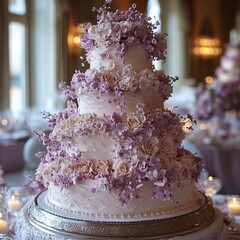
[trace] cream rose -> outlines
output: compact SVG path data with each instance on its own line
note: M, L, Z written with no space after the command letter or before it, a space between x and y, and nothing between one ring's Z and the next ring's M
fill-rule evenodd
M195 164L194 160L194 156L192 155L186 155L182 157L181 160L180 160L183 165L186 166L190 167Z
M61 168L61 172L63 175L67 175L71 173L72 170L70 165L65 165L67 166L62 166Z
M82 161L78 163L76 167L80 172L84 173L88 173L92 171L92 167L91 164L92 166L91 162L87 161Z
M151 155L155 155L158 152L159 148L159 142L158 138L154 137L152 137L142 145L142 149L143 153Z
M140 116L140 117L136 115L130 114L132 115L128 115L127 118L127 123L128 127L129 127L134 130L135 130L140 127L141 127L143 123L145 120L145 118Z
M106 82L109 83L109 86L112 87L116 86L119 81L120 81L120 77L118 73L110 73L102 75L102 79Z
M94 168L93 166L95 172L100 173L106 172L108 168L108 161L104 160L98 160L100 161L96 161L94 164Z
M131 163L127 162L119 162L116 167L115 170L115 175L118 177L126 177L131 175L132 171L132 167Z
M170 168L171 164L171 163L167 155L165 154L164 153L163 156L160 156L161 161L160 159L161 163L160 161L162 168L167 168L165 169Z
M161 138L159 142L160 148L163 152L167 153L171 153L175 152L174 149L174 145L173 141L170 137L164 136L165 137Z

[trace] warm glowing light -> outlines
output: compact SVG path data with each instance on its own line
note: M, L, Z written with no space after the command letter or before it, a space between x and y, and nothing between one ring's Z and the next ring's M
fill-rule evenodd
M207 125L205 124L201 124L200 123L199 128L204 131L205 130L207 129Z
M228 210L231 214L236 215L240 215L240 197L238 196L229 196L227 200L228 203L227 204Z
M1 123L2 123L3 126L6 126L8 124L8 120L6 119L2 119Z
M74 38L73 36L73 40L74 44L78 44L76 45L80 44L80 37L79 36L75 36Z
M211 176L209 176L208 179L209 181L213 181L213 177Z
M214 80L212 76L207 76L205 77L205 81L208 85L209 84L213 83Z
M80 26L72 26L68 34L68 45L71 52L75 54L79 55L79 51L81 51L81 45L80 36L84 34L84 28L79 25Z
M220 46L220 40L215 38L201 37L202 38L197 38L194 43L195 43L195 47L193 49L193 53L196 55L206 57L219 56L222 52L222 50Z

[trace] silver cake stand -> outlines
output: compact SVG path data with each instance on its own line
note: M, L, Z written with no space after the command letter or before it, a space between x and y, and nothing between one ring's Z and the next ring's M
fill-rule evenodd
M82 220L79 218L75 219L63 213L54 213L51 208L41 204L41 199L44 193L42 193L35 197L23 208L16 224L16 239L39 239L57 240L76 239L86 240L101 239L109 240L128 239L142 239L146 240L155 239L168 239L177 235L182 235L200 230L208 226L213 222L215 215L215 211L209 199L204 196L205 201L198 209L194 211L181 216L165 219L143 221L113 222L106 221Z

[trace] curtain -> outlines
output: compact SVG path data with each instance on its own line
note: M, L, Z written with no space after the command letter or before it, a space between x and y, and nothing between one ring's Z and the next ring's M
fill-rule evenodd
M8 47L7 40L8 42L7 27L7 19L6 15L7 11L7 0L1 0L0 3L0 110L3 110L8 108L9 104L8 100L9 96L9 91L8 89L9 83L8 70L7 72L8 66Z

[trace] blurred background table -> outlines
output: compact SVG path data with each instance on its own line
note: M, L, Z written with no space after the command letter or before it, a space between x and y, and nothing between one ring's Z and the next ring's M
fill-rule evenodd
M202 154L206 164L206 169L210 175L221 179L222 183L222 188L220 192L224 194L236 194L240 195L240 146L236 145L225 146L223 145L206 144L194 143L197 148L199 149Z
M24 139L14 140L8 140L0 141L0 165L1 165L4 172L4 173L8 173L21 170L24 168L24 164L23 151L24 146L28 138L22 138Z

